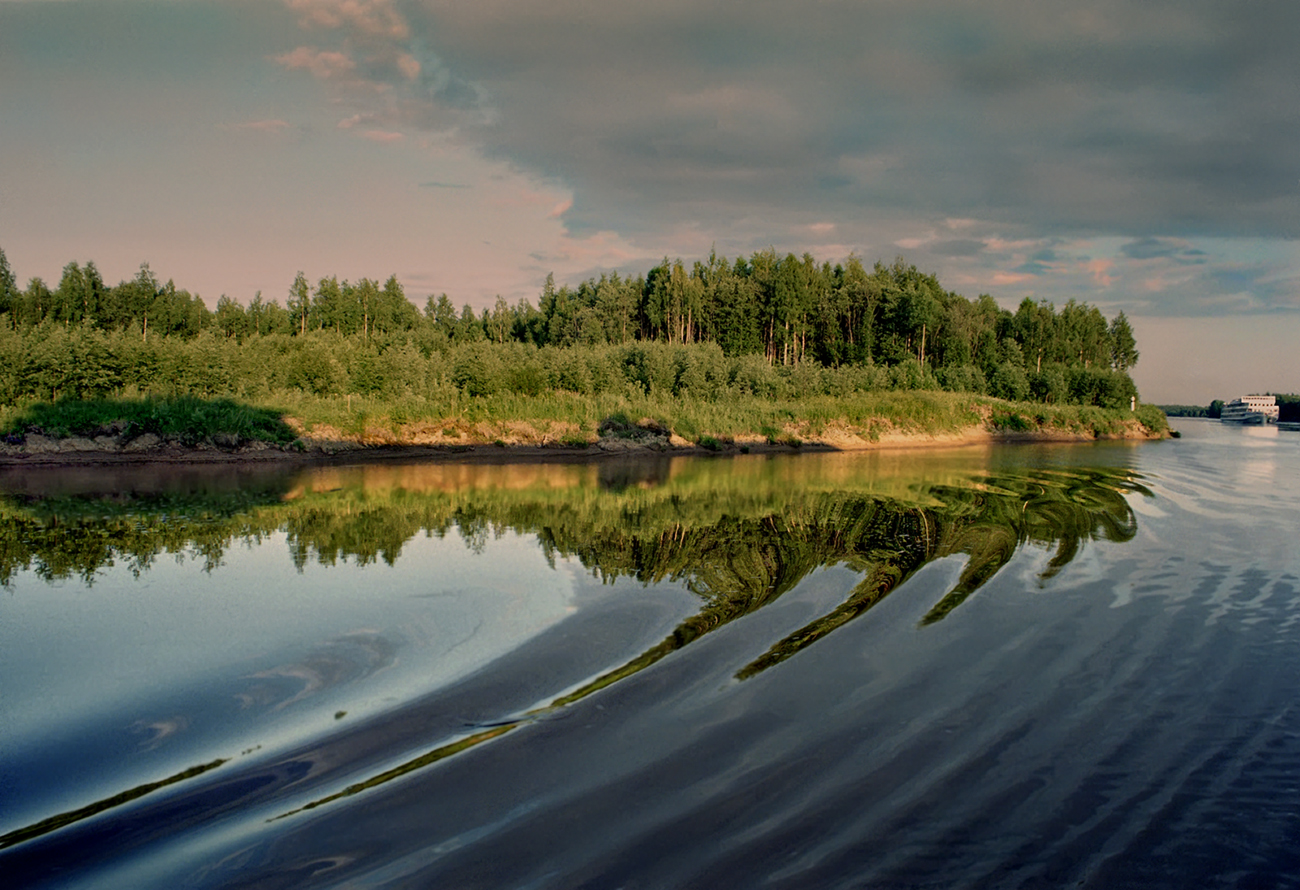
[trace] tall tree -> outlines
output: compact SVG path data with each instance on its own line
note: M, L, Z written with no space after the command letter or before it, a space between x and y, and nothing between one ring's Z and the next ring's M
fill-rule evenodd
M1121 310L1112 321L1109 330L1109 342L1112 367L1121 372L1125 372L1136 364L1139 358L1135 337L1125 314Z
M15 276L9 265L7 258L2 248L0 248L0 315L8 315L7 322L12 327L17 327L17 311L19 296Z
M288 311L294 319L294 328L298 334L305 334L308 328L311 305L310 288L304 273L299 270L290 289L287 303Z

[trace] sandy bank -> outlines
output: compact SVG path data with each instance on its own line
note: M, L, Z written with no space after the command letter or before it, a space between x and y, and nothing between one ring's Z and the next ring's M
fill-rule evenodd
M992 444L1089 442L1104 439L1150 440L1159 439L1134 420L1120 434L1097 437L1091 433L1057 429L1011 432L974 426L952 433L933 434L893 431L869 440L848 430L832 428L806 438L790 437L774 442L758 434L698 444L659 429L648 429L637 435L606 435L584 444L570 438L535 441L461 438L457 441L430 441L425 436L349 436L328 428L317 428L289 447L262 442L206 441L191 445L145 433L127 441L108 436L55 438L30 434L21 442L0 442L0 465L107 465L153 463L331 463L380 460L472 460L477 461L580 460L641 453L707 454L778 453L955 447Z

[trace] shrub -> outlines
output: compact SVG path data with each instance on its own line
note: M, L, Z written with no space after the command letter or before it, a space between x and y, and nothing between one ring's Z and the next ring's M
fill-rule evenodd
M286 384L317 395L329 395L341 392L344 376L344 370L325 345L316 338L305 338L299 344L295 354L289 357L291 364Z
M1010 361L1000 364L989 382L989 392L995 397L1011 401L1023 401L1029 396L1029 381L1023 369Z
M1142 404L1137 407L1136 414L1137 419L1150 431L1157 434L1165 432L1168 428L1168 419L1164 412L1157 406L1148 404Z
M963 365L959 366L940 368L935 374L943 389L950 391L983 394L987 388L987 382L984 374L979 368L972 365Z

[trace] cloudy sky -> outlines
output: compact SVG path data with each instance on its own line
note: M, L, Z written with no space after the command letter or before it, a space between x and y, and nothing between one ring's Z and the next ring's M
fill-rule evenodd
M416 300L445 290L458 304L536 296L547 272L572 283L607 269L640 274L661 258L746 254L769 246L826 260L904 258L970 298L986 292L1011 309L1024 298L1085 301L1132 319L1143 355L1134 375L1147 401L1201 403L1254 390L1300 391L1300 5L1291 0L984 0L653 0L0 0L0 243L19 278L56 281L68 260L94 260L110 282L131 277L141 263L206 298L284 297L294 276L399 277Z

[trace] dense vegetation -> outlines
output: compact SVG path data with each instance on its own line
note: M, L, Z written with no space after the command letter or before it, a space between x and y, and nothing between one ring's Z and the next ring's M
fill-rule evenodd
M1217 417L1223 402L1218 402L1218 410L1214 405L1204 406L1173 404L1157 406L1169 417ZM1216 411L1212 415L1210 411Z
M0 403L142 394L253 397L292 392L445 401L456 395L473 397L504 393L530 397L562 391L583 395L668 395L713 401L743 395L798 398L889 389L943 389L1048 403L1125 407L1136 391L1127 371L1139 358L1132 331L1122 312L1109 322L1096 308L1072 300L1058 311L1050 304L1026 299L1013 314L987 296L969 300L901 261L867 270L854 256L835 266L768 250L731 263L714 255L690 268L666 260L639 278L610 275L557 289L549 278L536 306L524 299L512 307L502 300L478 314L467 305L458 312L446 294L428 298L423 313L407 298L397 278L351 282L322 277L313 287L300 272L283 306L258 294L247 307L223 296L211 312L197 296L157 279L146 263L135 278L109 287L92 263L68 263L55 289L35 277L21 290L0 250Z

